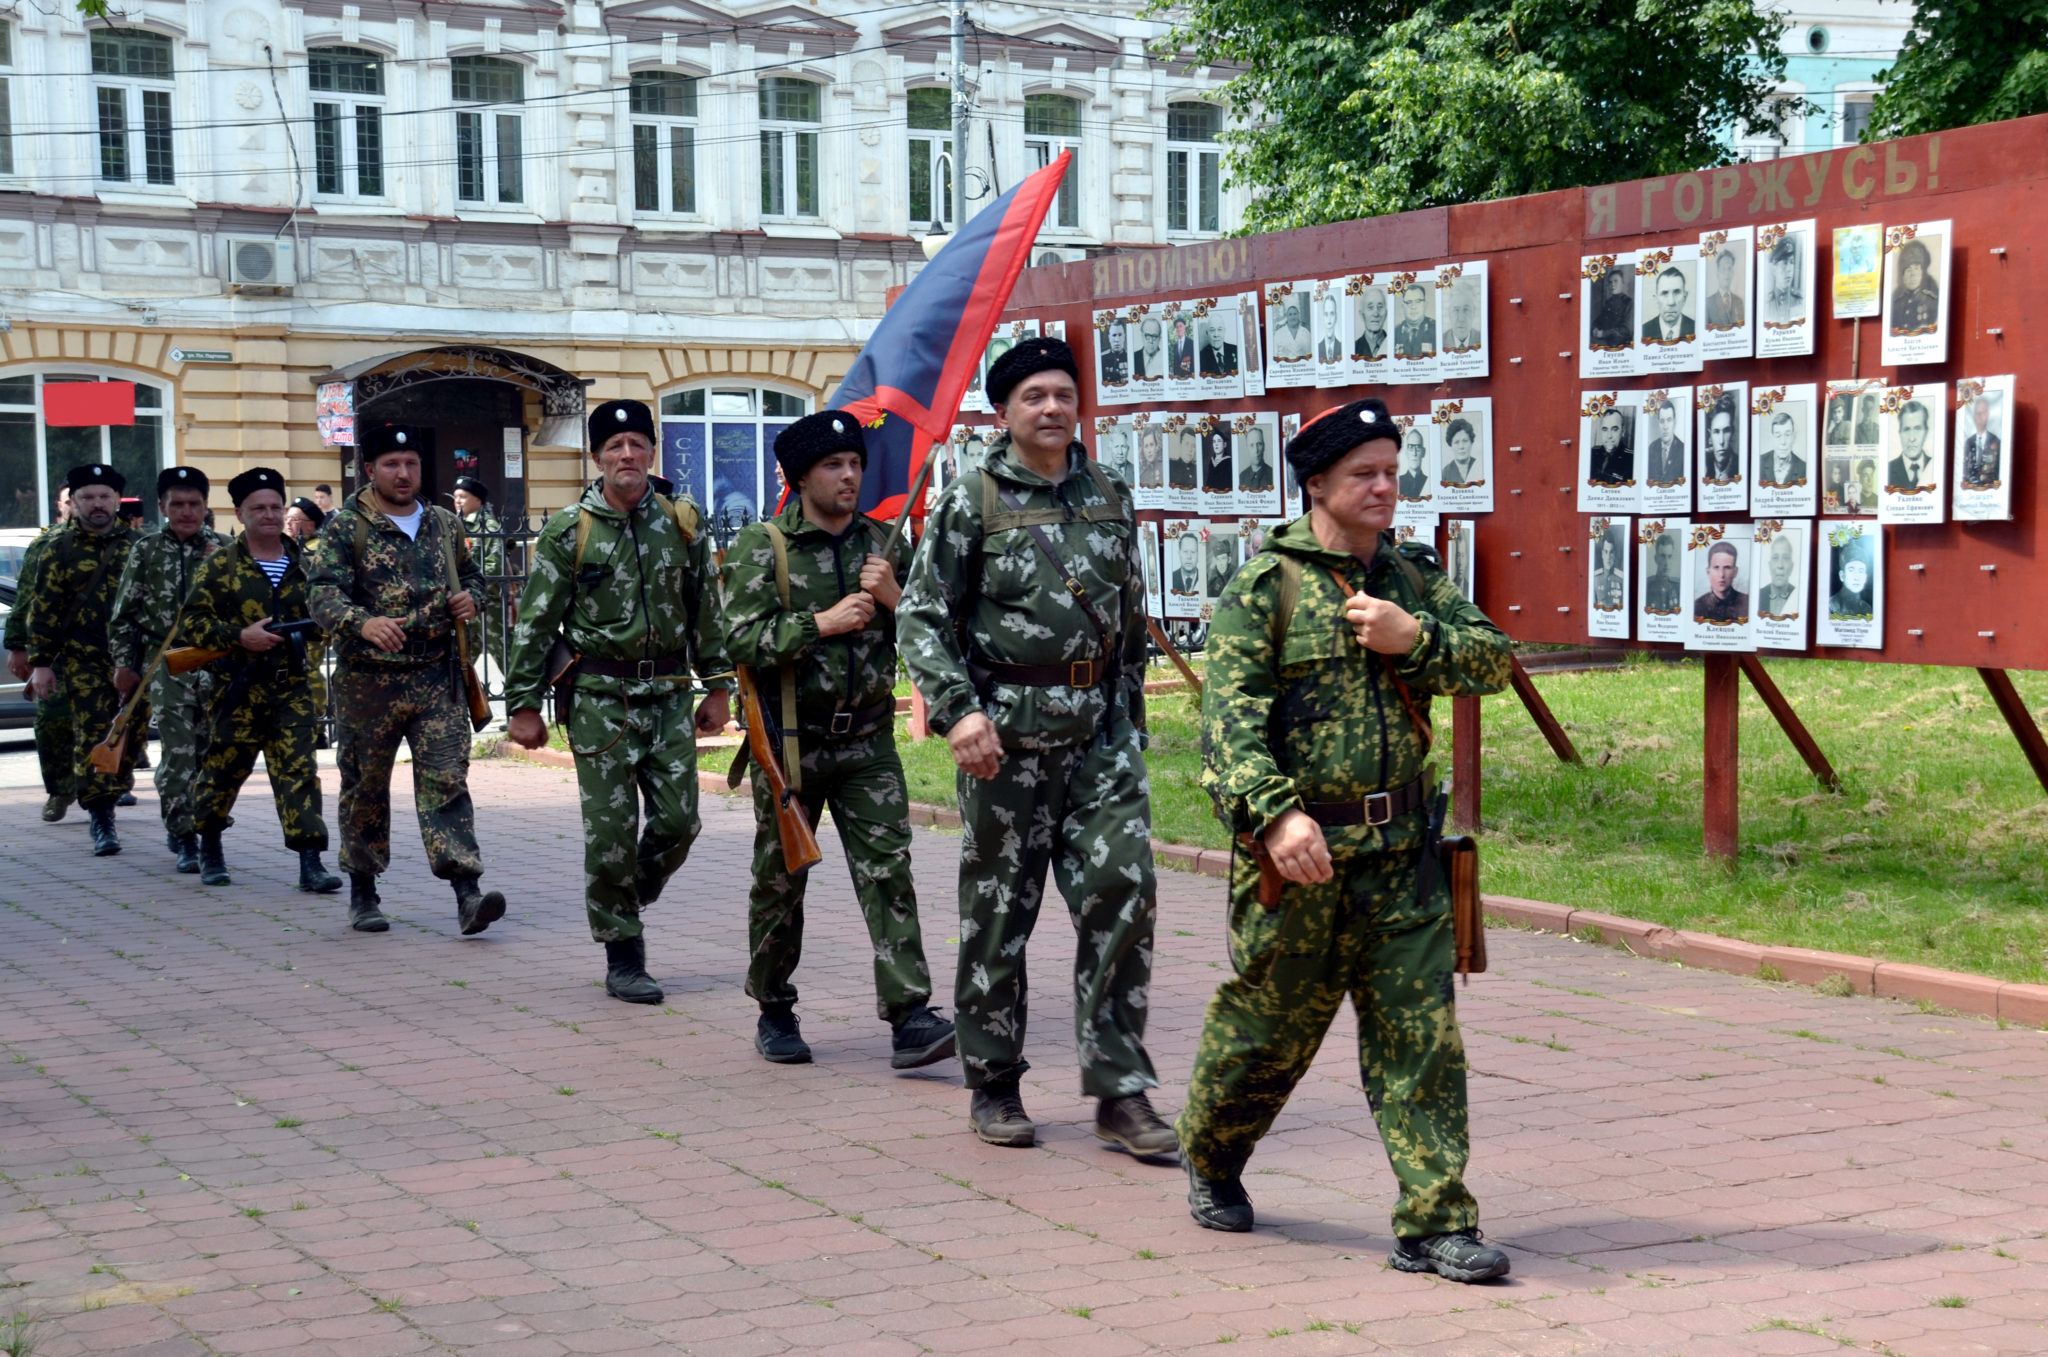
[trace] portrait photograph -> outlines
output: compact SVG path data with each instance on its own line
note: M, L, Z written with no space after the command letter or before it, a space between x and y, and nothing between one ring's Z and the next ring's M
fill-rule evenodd
M993 333L984 350L982 361L969 388L968 401L963 401L963 408L968 408L970 400L974 409L984 413L993 413L993 405L987 400L983 384L987 370L1024 338L1035 336L1040 332L1040 322L1034 318L1000 324Z
M1135 508L1147 510L1162 510L1168 507L1165 502L1166 472L1166 436L1159 424L1146 416L1148 412L1141 412L1134 420L1131 430L1136 460L1136 479L1134 483Z
M1158 525L1147 521L1141 521L1136 525L1139 550L1145 577L1148 615L1164 621L1164 580L1161 571L1160 539Z
M1589 514L1629 514L1640 508L1642 476L1638 464L1636 437L1639 393L1614 391L1581 393L1578 498L1579 511Z
M1485 378L1490 372L1487 330L1487 264L1479 260L1441 266L1436 277L1440 316L1438 375L1440 380Z
M1396 525L1433 523L1442 510L1437 501L1438 445L1439 428L1425 415L1394 415L1393 421L1400 433L1397 468L1397 497L1394 520Z
M1725 383L1694 388L1696 455L1695 505L1700 512L1746 512L1749 498L1748 474L1752 389L1747 383Z
M1702 364L1700 337L1699 246L1681 245L1638 252L1636 287L1638 306L1638 372L1652 374L1700 371Z
M1437 292L1434 272L1393 274L1386 289L1392 326L1392 349L1387 380L1393 384L1429 384L1438 380L1438 335Z
M1885 227L1883 294L1881 363L1887 366L1939 363L1947 360L1951 221Z
M1247 563L1264 548L1267 537L1282 525L1282 520L1275 518L1262 518L1245 517L1238 520L1239 550L1240 561Z
M1882 226L1876 222L1835 228L1832 237L1833 265L1831 285L1834 319L1854 319L1878 316L1881 312Z
M1686 644L1689 650L1753 651L1756 645L1752 634L1753 588L1751 524L1692 524L1688 538L1687 571L1688 612L1693 623Z
M1476 519L1444 519L1444 568L1454 585L1468 602L1476 602L1474 567L1474 554Z
M1639 402L1634 444L1638 448L1642 485L1639 511L1648 514L1687 514L1692 508L1693 392L1692 387L1667 387L1632 394Z
M1203 525L1194 520L1168 519L1162 525L1165 556L1163 563L1165 578L1164 613L1168 618L1199 619L1204 587L1205 555L1201 532Z
M1687 640L1691 627L1684 568L1690 524L1685 517L1655 518L1646 517L1636 520L1637 639L1677 643Z
M1882 649L1884 612L1884 539L1879 524L1865 522L1830 524L1822 529L1816 555L1816 595L1825 595L1825 606L1815 605L1815 644L1853 648Z
M1801 651L1807 650L1809 581L1812 552L1809 539L1814 525L1810 519L1758 519L1753 525L1752 554L1758 572L1753 602L1753 632L1758 647L1778 650Z
M1317 387L1327 389L1349 385L1348 365L1350 342L1348 321L1352 312L1343 293L1343 279L1318 279L1313 288L1311 310L1314 361Z
M1097 459L1104 469L1113 472L1135 489L1137 482L1132 456L1131 432L1119 419L1098 417L1095 422L1097 430L1096 447Z
M1235 297L1237 318L1233 331L1240 336L1241 356L1239 383L1242 389L1231 396L1259 396L1265 393L1265 370L1262 346L1262 328L1260 322L1260 297L1256 291L1245 291Z
M1433 449L1437 458L1435 508L1439 513L1486 513L1494 510L1492 397L1461 397L1432 402L1429 417L1434 430Z
M1263 518L1276 517L1282 513L1278 420L1274 412L1253 412L1231 416L1230 425L1234 448L1235 486L1235 513Z
M1256 329L1255 315L1250 324L1240 325L1240 310L1235 295L1204 300L1198 307L1196 364L1198 389L1202 399L1209 401L1239 399L1244 390L1242 335Z
M1095 313L1093 327L1098 406L1130 404L1130 358L1128 329L1122 311L1107 310Z
M1798 356L1814 352L1814 282L1816 222L1810 219L1757 227L1754 250L1758 321L1754 354L1758 358Z
M1212 514L1235 512L1235 467L1229 416L1203 415L1196 421L1198 460L1198 481L1204 510Z
M1629 639L1632 601L1629 577L1631 519L1596 516L1590 520L1588 542L1587 633L1594 638Z
M1701 234L1699 270L1701 341L1701 357L1706 360L1747 359L1753 354L1755 311L1753 303L1754 255L1754 231L1752 227L1718 229Z
M1953 514L1956 521L2003 521L2012 518L2011 412L2014 408L2015 376L2009 375L1961 379L1955 384Z
M1824 517L1862 517L1876 514L1879 500L1878 475L1878 457L1874 455L1826 453L1823 457L1822 499L1821 512Z
M1285 457L1285 447L1299 433L1303 418L1298 412L1280 415L1278 444L1280 451L1280 459L1282 486L1282 516L1289 519L1298 517L1306 512L1303 493L1299 485L1292 465Z
M1235 576L1240 564L1240 540L1236 523L1218 519L1209 521L1202 530L1204 573L1201 615L1205 621L1212 617L1214 606Z
M1630 377L1636 374L1636 255L1632 251L1618 254L1582 257L1579 284L1581 319L1581 378Z
M1346 280L1344 304L1351 310L1350 326L1352 337L1349 359L1349 372L1353 385L1385 382L1392 346L1392 327L1387 295L1377 276L1369 273L1349 276Z
M1197 363L1198 338L1192 301L1169 301L1161 309L1161 318L1165 327L1167 371L1163 399L1170 401L1186 401L1196 399L1198 390Z
M1806 384L1754 388L1751 423L1751 479L1748 510L1756 517L1807 518L1818 513L1819 483L1814 424L1817 386Z
M1138 401L1155 401L1163 398L1170 361L1167 344L1167 329L1162 317L1148 313L1131 319L1128 325L1132 341L1131 376L1134 387L1134 399Z
M1313 358L1314 341L1310 309L1314 280L1270 286L1265 293L1266 329L1266 382L1268 391L1315 385Z
M1878 513L1880 522L1891 524L1938 524L1946 521L1945 493L1947 468L1946 447L1949 402L1945 383L1889 387L1881 400L1886 438Z
M1199 416L1177 413L1167 417L1164 422L1167 456L1166 509L1176 513L1193 513L1200 505L1201 438L1197 423Z

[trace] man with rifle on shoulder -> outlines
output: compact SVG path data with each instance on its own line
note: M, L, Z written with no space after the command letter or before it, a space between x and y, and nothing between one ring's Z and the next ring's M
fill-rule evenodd
M1509 1258L1478 1235L1478 1206L1463 1180L1468 1154L1466 1063L1453 1005L1454 931L1449 894L1436 867L1443 808L1430 764L1429 698L1498 693L1510 682L1509 641L1451 582L1426 544L1393 542L1401 436L1381 401L1367 398L1329 411L1305 425L1284 451L1311 503L1309 513L1274 534L1221 595L1209 635L1203 718L1203 783L1239 844L1230 879L1230 954L1236 972L1211 1000L1179 1126L1193 1218L1210 1230L1250 1231L1254 1212L1239 1178L1255 1147L1306 1072L1347 993L1358 1012L1360 1066L1369 1103L1400 1187L1391 1267L1470 1283L1507 1274Z
M300 857L299 891L324 894L338 891L343 883L320 860L329 843L315 753L320 715L307 645L320 634L311 616L303 547L284 532L284 479L273 469L258 467L240 473L229 482L229 495L245 531L230 546L214 552L197 569L177 632L190 648L167 651L163 668L172 671L196 665L212 671L215 694L192 799L202 884L229 885L221 835L233 822L230 812L260 753L263 757L286 847Z
M601 405L588 417L589 446L599 474L575 504L551 516L534 543L508 659L506 695L509 737L529 749L548 740L540 703L551 684L576 765L585 838L586 910L593 938L607 948L606 993L628 1003L659 1004L664 993L647 971L642 909L655 901L700 832L695 735L722 732L729 718L731 675L714 563L697 504L686 497L672 500L651 490L648 469L660 447L651 410L638 400L615 400ZM710 691L692 712L692 670Z
M759 676L758 703L771 712L780 771L811 828L829 804L871 939L878 1016L892 1026L892 1068L916 1068L945 1059L954 1052L954 1025L934 1012L910 860L911 839L905 778L895 744L896 609L911 555L908 541L897 538L891 558L883 557L890 529L857 510L868 456L859 422L841 411L824 411L804 417L778 434L774 451L795 497L780 514L742 527L724 560L725 603L731 659ZM761 1005L755 1046L773 1063L807 1063L812 1058L793 1011L798 995L791 980L801 953L808 869L788 869L769 769L757 766L752 774L757 834L749 907L750 963L745 991ZM730 774L736 787L743 755Z

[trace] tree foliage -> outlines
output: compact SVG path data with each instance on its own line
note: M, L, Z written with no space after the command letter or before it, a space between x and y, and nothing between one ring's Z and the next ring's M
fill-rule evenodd
M1923 0L1918 8L1913 29L1873 105L1870 138L1918 134L2048 112L2048 0Z
M1158 9L1176 25L1167 42L1200 64L1243 68L1224 88L1240 127L1225 134L1231 179L1254 190L1245 228L1270 230L1701 168L1728 160L1727 129L1771 120L1770 95L1786 64L1777 44L1784 22L1744 0L1184 0Z

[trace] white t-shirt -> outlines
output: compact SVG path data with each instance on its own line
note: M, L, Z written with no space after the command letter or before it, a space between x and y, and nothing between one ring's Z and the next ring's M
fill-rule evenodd
M416 500L412 513L408 516L393 514L387 515L395 525L411 539L416 541L423 519L424 505Z

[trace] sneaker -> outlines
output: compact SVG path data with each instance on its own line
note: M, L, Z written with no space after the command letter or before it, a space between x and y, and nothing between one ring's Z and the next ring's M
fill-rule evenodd
M1170 1162L1178 1156L1179 1144L1174 1130L1155 1113L1145 1092L1119 1098L1099 1100L1095 1128L1096 1136L1143 1160Z
M1254 1222L1253 1207L1239 1178L1215 1179L1202 1177L1190 1161L1183 1159L1189 1183L1188 1201L1191 1217L1206 1229L1236 1233L1251 1232Z
M920 1006L909 1013L893 1030L891 1067L899 1070L926 1066L951 1057L955 1052L955 1025L928 1006Z
M759 1053L771 1063L786 1064L812 1063L812 1051L802 1038L797 1018L788 1006L762 1010L757 1025L756 1047Z
M1398 1240L1389 1258L1389 1265L1396 1270L1413 1273L1434 1272L1448 1279L1463 1283L1473 1283L1506 1276L1510 1270L1510 1260L1503 1251L1484 1242L1480 1230L1475 1228L1410 1240Z
M970 1106L970 1125L979 1139L992 1145L1015 1148L1027 1148L1035 1145L1035 1126L1022 1106L1018 1083L1014 1082L973 1089Z

